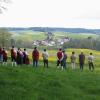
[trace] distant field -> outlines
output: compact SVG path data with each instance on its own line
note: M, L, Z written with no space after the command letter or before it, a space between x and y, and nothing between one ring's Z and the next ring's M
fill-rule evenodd
M16 32L12 32L13 34L13 38L18 39L16 40L21 39L30 41L37 40L42 40L46 39L47 36L46 36L44 32L37 32L27 31L23 32L25 31L17 33ZM92 34L88 33L82 33L78 34L72 33L63 33L55 32L57 33L52 33L54 34L54 38L57 39L58 39L65 36L70 38L77 39L84 38L88 38L90 36L95 39L96 38L100 35L93 34L91 33Z
M91 33L92 34L88 33L79 33L81 34L73 33L54 33L56 39L57 38L58 38L62 36L66 36L70 38L77 39L84 38L82 39L87 38L90 36L95 39L96 38L100 35L93 34Z
M46 35L42 32L35 32L27 31L29 32L16 33L14 33L12 34L14 39L19 40L31 41L36 40L42 40L46 38Z

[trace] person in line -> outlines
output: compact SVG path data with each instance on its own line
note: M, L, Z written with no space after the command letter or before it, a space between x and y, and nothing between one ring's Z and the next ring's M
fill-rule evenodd
M46 50L45 48L44 51L42 54L44 64L45 65L43 66L48 68L48 56L49 56L47 51Z
M17 66L16 62L17 54L16 50L15 49L13 45L11 51L11 56L12 66L15 66L13 65Z
M85 59L85 56L82 51L81 54L79 56L79 60L80 70L83 71Z
M94 57L91 52L89 56L88 57L89 70L91 71L94 70L94 64L93 63Z
M63 59L62 60L63 64L63 68L61 69L66 69L66 65L67 55L65 52L65 50L63 50Z
M8 59L7 53L7 49L6 51L4 47L2 52L3 54L3 65L6 65L7 67L7 57Z
M30 61L28 56L29 54L28 55L27 53L26 58L25 64L28 65L30 64Z
M23 53L21 49L19 48L18 47L17 56L17 65L22 65L23 63Z
M76 69L76 63L75 65L76 59L75 51L74 53L73 51L71 56L70 56L72 69Z
M63 58L63 53L61 47L57 53L57 68L61 67L60 66L59 67L60 63L63 70L63 60L62 62Z
M3 59L2 48L0 46L0 63L2 66Z
M26 59L27 53L26 49L24 49L23 54L23 64L26 64Z
M23 56L23 64L28 65L30 64L28 54L26 50L27 49L24 49Z
M38 67L39 54L39 50L38 52L37 47L35 47L32 53L33 65L34 67Z

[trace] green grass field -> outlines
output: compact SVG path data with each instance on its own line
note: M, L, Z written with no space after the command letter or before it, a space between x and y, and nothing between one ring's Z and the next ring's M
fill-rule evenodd
M42 59L40 56L39 67L40 68L33 68L32 64L29 66L25 66L11 67L11 65L10 61L8 66L0 66L0 100L100 100L100 57L100 53L99 51L83 49L74 49L77 55L83 50L86 55L90 54L88 53L92 51L95 57L94 66L95 64L95 70L91 72L92 71L89 71L87 63L85 64L83 72L80 71L78 62L78 58L77 57L77 62L76 66L77 66L76 70L72 70L70 65L70 61L68 58L67 65L67 70L63 70L59 69L56 68L56 56L54 59L54 55L50 55L52 54L53 54L57 51L53 50L49 50L50 56L49 60L50 60L48 69L43 67L43 64ZM69 57L73 49L67 49L66 51Z
M51 62L49 63L49 67L48 69L44 68L42 63L41 61L39 68L33 68L32 66L26 67L27 66L15 67L11 67L10 65L6 67L7 66L0 66L0 100L100 100L100 70L99 66L95 66L95 71L91 72L88 70L88 66L86 65L83 72L80 71L78 65L76 70L72 70L70 67L70 64L68 64L68 69L66 70L57 69L56 67L56 63L55 62Z

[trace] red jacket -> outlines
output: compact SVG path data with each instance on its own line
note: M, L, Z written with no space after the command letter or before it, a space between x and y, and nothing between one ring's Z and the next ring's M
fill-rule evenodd
M58 51L57 54L58 60L62 60L60 59L64 56L63 55L62 51Z
M3 58L7 58L7 53L4 49L2 53L3 53Z
M11 57L16 58L17 57L17 53L13 50L15 49L11 49Z
M38 50L33 50L32 55L33 60L38 60L39 58L39 54Z

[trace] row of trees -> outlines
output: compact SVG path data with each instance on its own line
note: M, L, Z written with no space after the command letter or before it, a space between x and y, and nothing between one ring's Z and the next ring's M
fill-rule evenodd
M0 31L0 46L4 47L8 47L12 44L10 43L11 37L11 33L9 33L7 29L3 28L1 28Z
M71 39L70 42L64 43L63 48L85 48L89 49L100 50L100 39L99 41L100 37L100 35L98 38L94 39L91 38L93 37L89 37L86 39Z
M32 41L26 41L22 39L18 39L20 40L13 39L16 37L13 38L11 33L5 28L0 28L0 46L3 47L7 47L7 48L12 46L13 45L17 47L31 48L32 46Z

